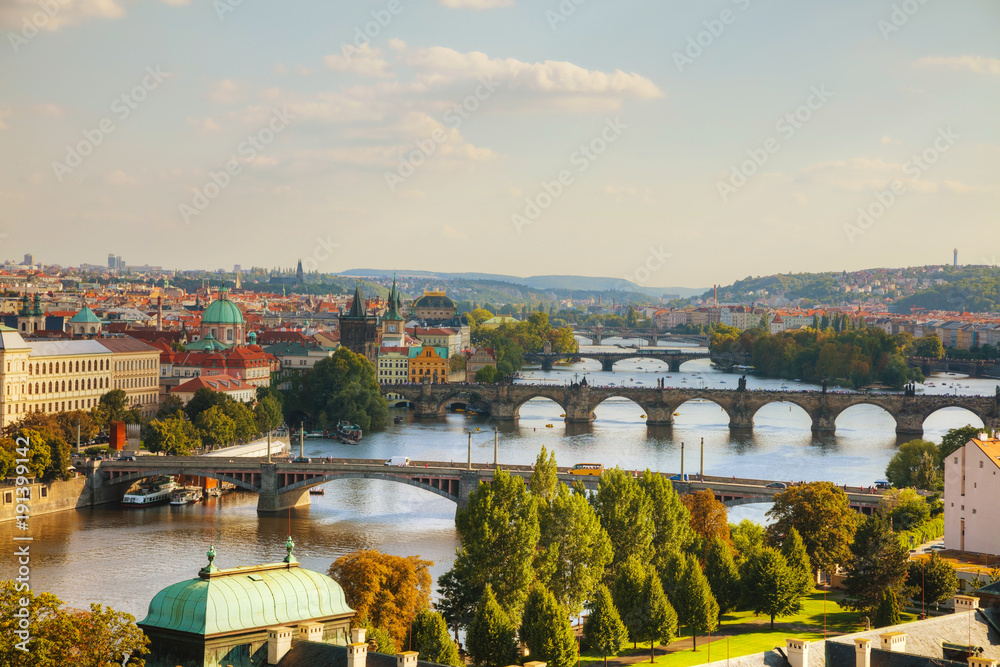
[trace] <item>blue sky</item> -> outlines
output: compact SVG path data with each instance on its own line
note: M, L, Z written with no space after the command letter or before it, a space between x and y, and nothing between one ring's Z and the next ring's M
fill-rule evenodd
M707 285L759 274L948 262L956 245L963 263L996 263L1000 109L1000 6L982 0L818 3L760 0L694 2L567 0L368 0L345 3L245 0L9 0L0 7L0 152L0 257L16 258L30 251L43 263L103 263L108 252L171 268L291 267L301 257L309 270L336 271L360 266L524 274L567 273L628 277L648 285Z

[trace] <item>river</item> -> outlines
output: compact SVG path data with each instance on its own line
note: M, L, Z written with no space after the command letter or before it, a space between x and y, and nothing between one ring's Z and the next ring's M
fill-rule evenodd
M96 601L143 618L151 596L170 583L196 576L209 545L215 543L220 567L279 561L284 555L284 541L290 531L296 543L295 554L305 567L325 572L336 557L365 547L400 555L419 555L435 563L431 570L435 578L450 568L458 542L452 502L409 486L374 480L345 480L326 484L324 496L312 496L312 506L281 517L257 517L255 495L238 493L183 507L163 506L131 510L107 506L31 518L33 589L53 592L70 606L83 608ZM726 414L713 403L690 402L679 408L673 429L647 429L639 406L623 399L610 399L598 407L591 427L565 426L558 404L537 398L522 406L519 424L502 428L499 435L499 463L532 463L542 445L554 450L561 465L594 461L608 466L678 472L683 441L686 472L698 472L703 437L705 474L787 480L830 480L839 484L868 485L883 477L885 467L898 445L892 418L877 407L852 407L838 418L836 435L813 437L807 413L789 404L771 404L757 413L752 434L731 435ZM404 411L393 411L406 421L365 437L362 445L350 446L323 440L307 440L304 453L311 457L344 456L380 459L402 453L414 459L465 461L468 431L473 433L473 461L493 461L494 435L490 420L451 414L437 422L416 422ZM663 363L642 359L619 362L614 372L602 372L597 361L585 361L547 372L526 368L523 381L563 384L586 376L589 384L654 386L661 377L667 386L735 388L739 376L717 371L705 359L685 363L680 373L669 373ZM993 395L999 382L938 374L921 392ZM935 412L925 423L925 439L938 440L949 428L982 422L962 409ZM748 376L748 388L819 389L809 384ZM747 505L730 512L733 522L745 516L762 522L764 507ZM10 544L16 527L12 522L0 524L0 538ZM12 578L15 565L13 557L3 560L1 576ZM615 349L607 344L587 350Z

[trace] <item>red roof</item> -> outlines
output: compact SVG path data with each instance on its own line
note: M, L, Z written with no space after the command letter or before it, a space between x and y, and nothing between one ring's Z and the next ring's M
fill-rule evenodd
M170 389L170 392L187 393L193 393L202 388L207 388L213 391L230 392L243 391L254 388L253 386L234 376L224 374L214 375L194 378L184 383Z

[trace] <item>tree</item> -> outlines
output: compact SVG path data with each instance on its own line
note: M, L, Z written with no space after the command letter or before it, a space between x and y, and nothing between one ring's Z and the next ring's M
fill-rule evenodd
M236 425L234 421L226 415L222 407L215 405L199 413L195 419L195 425L199 430L202 443L212 448L225 446L231 444L235 439Z
M97 437L100 429L90 413L80 410L76 410L55 415L56 420L61 430L63 438L74 448L77 441L78 425L80 442L84 443Z
M460 659L456 645L450 638L445 620L440 613L427 609L423 609L418 612L413 621L411 630L408 634L403 646L409 650L417 651L421 660L442 665L449 665L453 667L462 667L463 663Z
M719 620L725 614L736 609L740 602L742 596L742 592L738 569L733 558L731 546L719 538L714 538L708 544L705 557L705 575L708 581L719 608Z
M500 375L496 366L488 365L480 369L475 373L474 380L476 383L487 384L496 384L500 379Z
M126 392L120 389L114 389L102 395L94 412L94 419L102 429L106 429L110 422L117 421L136 423L133 412L128 405L128 398Z
M233 439L247 442L254 440L257 436L259 432L256 421L255 414L252 408L245 403L233 400L228 402L222 406L223 414L233 421L234 427Z
M13 440L5 450L12 454L16 453L16 444L18 437L27 440L28 444L30 462L27 464L32 475L45 481L57 479L68 479L71 462L71 448L64 435L64 430L56 417L47 413L33 412L26 415L14 425L8 427L7 432ZM14 458L24 458L22 455Z
M272 431L281 424L283 419L281 402L274 394L267 394L258 400L258 402L254 409L254 417L259 432L267 434Z
M588 614L584 623L583 633L589 647L603 655L606 667L608 655L617 655L625 646L628 639L628 634L625 626L614 603L609 589L604 585L600 585L595 592L587 606Z
M528 647L533 660L542 661L553 667L572 667L576 664L578 657L577 643L567 614L558 603L552 593L542 584L536 583L526 601L519 637Z
M904 489L891 489L882 496L877 510L879 514L889 519L891 527L895 530L908 530L928 520L930 516L931 509L925 498L911 488Z
M388 418L388 406L381 394L374 367L368 359L341 346L331 356L320 360L302 379L301 386L291 399L290 409L298 409L310 415L317 421L324 419L328 422L343 420L359 425L365 432L384 427Z
M82 667L142 667L144 660L139 656L148 653L147 646L149 641L142 630L136 625L135 618L130 614L92 603L89 612L71 612L74 638L79 651L74 657L72 664Z
M177 412L171 418L160 420L155 419L149 422L143 427L142 440L148 450L154 453L163 452L169 455L182 456L190 455L192 450L201 446L201 436L199 430L190 422L186 420L183 413Z
M872 625L875 627L885 627L897 625L901 623L901 618L897 595L893 589L884 589L879 597L879 603L872 616Z
M971 439L977 437L982 429L971 425L949 430L943 437L938 455L939 466L943 469L944 460L964 445Z
M692 554L686 554L684 558L683 572L673 593L669 598L676 612L679 624L687 627L692 632L693 650L697 650L697 635L718 628L719 608L709 584L696 557Z
M711 489L705 489L697 492L686 494L681 498L690 513L690 527L707 542L718 538L728 543L730 539L730 531L728 521L728 509L722 502L718 500Z
M161 404L155 417L161 419L172 417L178 412L184 410L184 404L182 400L179 396L172 394L168 394Z
M529 488L534 496L545 502L550 502L554 499L559 483L557 475L557 465L554 451L548 452L543 444L536 461L529 483Z
M612 592L613 600L628 631L629 636L634 643L638 641L638 637L642 634L644 621L643 610L639 604L642 591L647 579L651 576L657 576L637 557L633 556L619 567L614 578Z
M850 508L846 493L829 482L810 482L802 485L790 487L774 496L774 505L766 514L775 520L766 530L773 543L780 542L777 537L789 533L792 528L796 529L802 537L812 565L826 572L832 572L836 565L848 562L851 557L850 547L856 528L856 513Z
M632 636L634 641L650 643L651 663L654 658L654 643L668 644L674 639L677 629L677 615L663 591L660 579L654 572L650 572L647 576L633 610L634 615L638 617L637 632Z
M470 495L467 507L457 511L456 522L461 539L449 584L454 587L443 591L449 622L460 622L468 616L470 610L462 605L478 599L488 583L502 607L514 616L519 615L534 577L533 564L536 546L540 535L536 502L520 477L512 477L507 471L499 470L490 484L482 483Z
M428 568L434 564L416 556L402 557L382 553L376 550L361 550L339 557L330 567L329 576L335 579L344 590L347 604L356 611L357 617L368 617L376 627L385 629L398 644L403 642L409 625L419 611L429 608L432 580Z
M945 601L951 598L959 587L959 581L954 567L948 562L940 558L937 553L932 553L929 560L914 560L908 562L907 587L918 592L924 602L931 603L937 603Z
M880 603L885 590L898 591L903 585L908 572L907 562L909 554L892 532L886 519L876 515L866 518L858 529L854 542L850 548L852 555L849 565L849 571L844 581L848 596L841 604L847 608L872 613Z
M608 573L614 576L618 568L632 556L636 556L642 562L650 562L653 555L653 541L655 530L650 499L635 479L618 468L604 472L600 479L597 493L593 498L593 503L603 528L607 531L612 546L613 556Z
M550 588L556 599L571 614L579 614L587 598L603 578L606 568L612 557L611 543L594 510L583 495L571 493L566 484L558 484L556 495L549 504L539 502L539 519L540 535L536 570L539 580Z
M946 355L940 338L936 333L928 336L925 336L916 341L915 348L915 356L934 359L941 359Z
M887 480L897 487L916 487L931 491L936 490L942 485L941 476L936 472L940 455L939 448L933 442L918 439L901 444L897 452L890 460L885 471ZM926 479L928 464L933 474L932 479Z
M491 586L487 584L484 589L473 619L468 628L466 639L468 652L474 665L485 667L504 667L514 664L517 658L517 647L515 641L515 629L508 616L498 603Z
M696 535L692 528L690 515L683 501L674 489L672 484L665 476L653 473L647 468L639 479L639 486L649 499L652 512L653 534L652 545L654 553L654 567L660 570L672 551L685 551L694 543Z
M800 595L805 596L811 593L815 588L815 575L803 542L797 530L793 527L781 542L781 552L788 564L794 578L798 584Z
M800 586L784 557L774 548L765 546L750 556L741 571L741 579L744 583L747 602L756 613L763 613L769 616L773 631L775 618L797 613L801 608L801 599Z
M388 655L393 655L397 653L397 643L391 634L386 630L374 624L368 616L362 616L360 622L366 629L366 640L375 643L376 651Z
M765 531L764 527L748 519L744 519L738 524L729 528L735 554L735 559L738 565L745 561L754 553L764 546Z

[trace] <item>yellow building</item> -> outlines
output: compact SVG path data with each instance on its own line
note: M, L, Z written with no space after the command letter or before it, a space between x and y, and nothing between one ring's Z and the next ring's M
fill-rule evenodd
M150 417L154 416L158 410L160 350L139 340L129 337L97 339L99 343L114 354L111 389L120 389L126 392L128 405L137 409L145 416Z
M418 383L429 377L432 383L446 383L449 372L448 356L449 352L447 348L439 347L411 347L409 351L409 382Z

